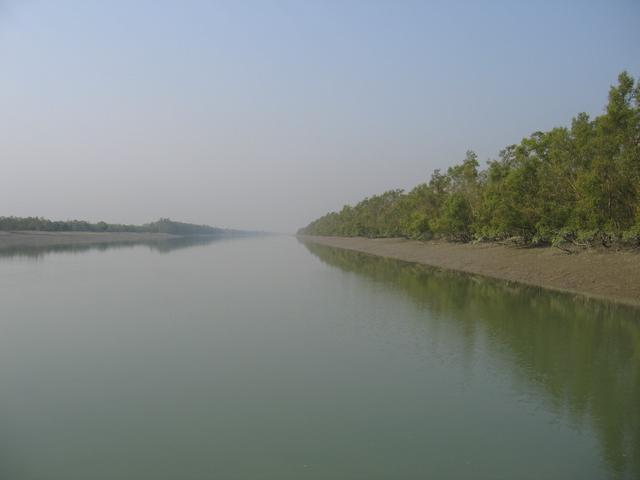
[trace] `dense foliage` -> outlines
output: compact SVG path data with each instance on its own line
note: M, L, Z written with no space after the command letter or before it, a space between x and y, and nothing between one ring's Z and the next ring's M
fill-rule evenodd
M18 217L0 217L0 231L51 231L55 232L68 231L91 232L129 232L152 233L165 233L179 235L210 235L228 232L222 229L205 225L198 225L173 221L167 218L163 218L158 221L140 225L109 224L104 222L92 223L77 220L55 221L37 217L22 218Z
M636 245L640 244L640 86L627 72L619 74L617 86L611 87L605 112L593 120L584 112L574 118L570 128L559 127L546 132L536 132L517 145L508 146L500 152L498 159L489 161L486 170L480 170L477 155L470 150L461 164L449 168L445 174L436 169L429 182L420 184L409 192L394 190L368 198L353 206L345 206L341 211L327 214L300 230L301 234L346 236L428 238L441 237L456 241L512 239L523 243L540 244L571 242L579 244L601 243L607 245L615 241L623 241Z

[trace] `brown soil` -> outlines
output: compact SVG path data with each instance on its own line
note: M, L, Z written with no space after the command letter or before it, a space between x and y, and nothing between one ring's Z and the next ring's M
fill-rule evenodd
M444 242L424 242L401 239L371 239L356 237L329 237L301 236L302 240L345 249L448 269L477 274L557 290L572 292L632 305L640 306L640 253L629 251L605 251L587 250L574 254L568 254L554 248L521 248L492 244L464 244Z

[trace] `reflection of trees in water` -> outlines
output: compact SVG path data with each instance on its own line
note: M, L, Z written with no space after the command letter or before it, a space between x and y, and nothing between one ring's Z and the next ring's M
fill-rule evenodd
M66 244L43 246L31 246L25 245L0 248L0 257L22 257L38 259L43 257L51 253L82 253L90 251L103 251L116 249L129 248L136 246L146 246L151 250L163 253L168 253L175 250L214 243L223 241L237 237L225 236L185 236L183 237L170 238L151 240L132 240L103 243L86 243Z
M549 409L559 414L568 415L571 422L578 425L588 420L599 439L605 461L620 478L640 478L640 309L479 277L438 270L424 266L305 242L308 250L326 263L346 271L358 273L401 290L421 306L434 313L429 320L435 322L459 323L459 333L465 337L465 343L473 345L480 334L487 334L489 353L506 357L514 375L541 391Z

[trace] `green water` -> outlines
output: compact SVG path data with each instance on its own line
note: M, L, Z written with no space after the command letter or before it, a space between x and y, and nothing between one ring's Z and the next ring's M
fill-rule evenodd
M195 243L186 241L134 246L0 251L0 480L193 479L640 479L640 314L638 310L470 277L277 237Z

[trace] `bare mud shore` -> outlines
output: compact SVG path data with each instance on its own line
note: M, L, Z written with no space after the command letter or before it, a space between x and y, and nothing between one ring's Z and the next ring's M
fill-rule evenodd
M520 248L491 244L461 244L445 242L425 242L402 239L371 239L356 237L333 237L299 236L301 240L400 260L424 264L440 268L476 274L556 290L580 294L640 307L640 253L628 252L586 250L576 254L570 255L553 248Z
M141 242L179 238L174 235L158 233L139 233L123 232L109 233L87 232L52 232L30 231L17 231L15 232L0 232L0 248L17 247L43 247L65 245L83 245L128 242Z

